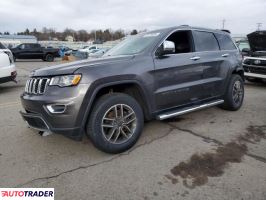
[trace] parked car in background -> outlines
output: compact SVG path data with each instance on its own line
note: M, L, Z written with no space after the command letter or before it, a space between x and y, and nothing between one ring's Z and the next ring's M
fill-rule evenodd
M88 53L85 51L78 51L74 54L72 55L74 56L76 60L81 60L88 59Z
M266 81L266 31L257 31L247 35L248 39L248 45L247 43L241 46L247 45L244 47L246 48L242 48L242 54L245 56L243 60L243 66L245 71L245 75L246 79L252 82L260 81L262 80Z
M103 56L108 50L109 49L99 49L95 52L91 52L89 55L90 58L99 58Z
M0 43L0 83L3 83L11 81L15 81L17 75L16 68L14 62L13 56L10 50L5 47L5 46Z
M54 61L54 58L59 57L60 57L59 53L59 49L55 48L46 48L37 43L24 43L26 44L21 44L16 47L11 49L12 52L15 60L18 59L43 59L41 60L46 61L50 62Z
M244 51L246 50L242 51L244 50L242 49L250 49L250 46L248 40L240 40L236 42L236 46L237 45L239 49L242 53L243 57L244 56L248 54Z
M136 143L142 132L144 121L155 119L162 120L219 104L223 109L235 111L241 108L244 97L244 71L242 65L242 57L238 49L232 40L229 33L223 31L185 26L177 26L143 33L129 37L111 49L99 59L90 59L34 70L26 84L25 90L21 96L21 100L25 111L20 113L30 126L41 131L48 131L65 135L73 139L81 140L86 133L94 145L102 151L110 153L118 153L128 150Z
M90 45L92 46L86 46L81 49L80 49L77 51L83 52L87 52L88 54L98 49L99 48L95 45Z

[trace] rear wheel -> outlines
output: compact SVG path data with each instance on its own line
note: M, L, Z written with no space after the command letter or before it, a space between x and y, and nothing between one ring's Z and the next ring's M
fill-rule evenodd
M48 54L45 56L45 60L48 62L53 62L54 60L54 56L52 54Z
M227 89L227 91L224 98L224 103L221 107L224 109L234 111L238 110L242 105L244 97L244 82L241 76L237 74L233 74Z
M96 103L92 111L87 127L87 133L91 140L94 145L99 149L105 152L110 153L120 153L127 150L133 146L137 141L142 131L144 122L142 109L136 100L130 96L126 94L118 93L113 93L102 96Z

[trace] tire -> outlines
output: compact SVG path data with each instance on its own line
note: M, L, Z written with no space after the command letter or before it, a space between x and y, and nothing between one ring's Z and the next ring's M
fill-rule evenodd
M45 61L49 62L53 62L54 60L54 56L51 54L47 54L45 57Z
M233 74L232 76L229 84L225 95L224 98L224 104L221 105L221 109L222 108L226 110L235 111L239 109L242 105L244 97L244 82L241 76L237 74Z
M95 147L104 152L114 154L123 152L129 149L136 143L142 132L144 121L143 112L141 107L137 101L129 95L121 93L114 93L110 94L107 94L99 98L95 104L87 124L87 134L91 140ZM122 114L122 109L124 118L121 118ZM115 116L115 109L117 114Z

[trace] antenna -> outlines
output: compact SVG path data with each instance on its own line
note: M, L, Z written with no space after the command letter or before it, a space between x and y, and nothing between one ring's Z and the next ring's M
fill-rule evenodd
M225 29L225 24L226 20L224 18L222 21L222 29Z

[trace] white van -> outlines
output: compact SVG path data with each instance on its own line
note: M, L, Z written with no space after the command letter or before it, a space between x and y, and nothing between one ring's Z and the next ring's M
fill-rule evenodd
M15 81L15 79L17 75L16 69L13 57L12 52L3 45L0 42L0 83L3 83L11 81Z

